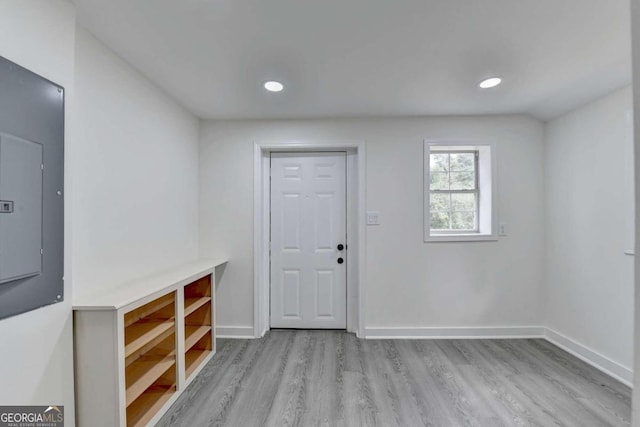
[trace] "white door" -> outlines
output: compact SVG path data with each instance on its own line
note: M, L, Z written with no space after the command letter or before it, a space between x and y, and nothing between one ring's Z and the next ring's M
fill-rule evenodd
M346 152L332 153L271 153L271 285L270 306L271 328L346 329Z

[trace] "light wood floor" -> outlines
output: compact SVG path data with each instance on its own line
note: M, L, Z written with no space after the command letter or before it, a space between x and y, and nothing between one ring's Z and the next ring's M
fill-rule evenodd
M258 340L218 340L218 352L160 422L159 426L279 426L526 426L630 426L631 390L544 340L360 340L351 334L335 331L271 331L265 338Z

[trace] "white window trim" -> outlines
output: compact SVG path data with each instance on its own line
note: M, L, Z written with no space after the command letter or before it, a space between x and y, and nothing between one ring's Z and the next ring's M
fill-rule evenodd
M428 139L424 141L423 162L424 167L423 186L423 208L424 242L461 242L484 241L498 241L497 179L496 144L491 142L472 140L438 140ZM480 176L479 180L481 201L480 212L486 212L488 208L481 205L488 202L491 214L490 221L480 225L480 232L466 233L453 233L431 234L430 229L430 216L429 207L430 163L428 159L432 147L455 147L460 149L467 148L480 151L479 168L478 172ZM486 188L486 178L487 169L490 169L490 187ZM488 148L490 152L488 156L481 153ZM480 216L481 221L484 214Z

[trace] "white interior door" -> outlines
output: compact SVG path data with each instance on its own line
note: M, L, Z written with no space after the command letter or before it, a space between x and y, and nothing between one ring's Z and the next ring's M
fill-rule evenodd
M271 283L270 308L271 328L346 329L346 152L333 153L271 153Z

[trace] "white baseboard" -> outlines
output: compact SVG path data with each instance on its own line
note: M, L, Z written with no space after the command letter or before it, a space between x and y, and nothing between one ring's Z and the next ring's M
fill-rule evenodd
M523 338L544 338L544 332L545 328L541 326L518 326L516 327L371 327L365 328L365 337L368 339L470 339Z
M633 374L632 370L591 349L590 348L567 337L549 328L545 328L545 339L553 344L585 362L606 374L616 379L629 387L633 387Z
M252 326L217 326L216 329L217 338L236 339L251 339L255 338Z

